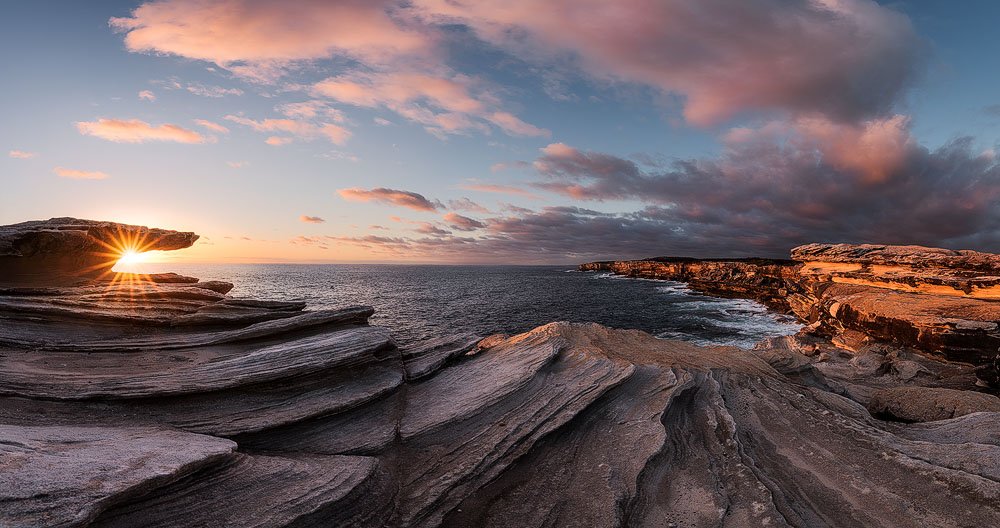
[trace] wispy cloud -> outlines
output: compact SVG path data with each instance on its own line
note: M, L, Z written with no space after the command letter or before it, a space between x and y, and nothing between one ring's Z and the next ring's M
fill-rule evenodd
M288 137L270 136L265 141L266 144L272 146L281 146L289 144L293 142L293 138Z
M531 198L537 198L537 195L528 190L515 186L496 184L478 183L460 184L459 187L463 189L480 192L506 194L521 196Z
M115 142L128 143L140 143L152 141L161 141L193 144L209 142L209 138L197 132L172 124L165 124L154 126L138 119L130 119L126 120L101 118L96 121L86 122L77 122L76 127L81 134L88 135Z
M313 224L324 223L325 221L323 218L316 216L300 215L299 220L304 223L309 223Z
M232 122L249 127L255 131L265 133L271 133L280 132L289 134L295 137L307 140L312 140L318 138L324 138L332 143L340 145L346 142L351 136L351 132L342 126L330 123L314 123L306 120L285 118L281 119L270 118L261 120L257 120L235 115L226 115L225 119ZM290 142L294 139L288 137L271 136L266 142L272 145L285 144Z
M250 162L244 161L228 161L227 164L230 168L238 169L246 167L250 165Z
M338 193L344 200L367 202L372 201L404 207L419 211L436 211L441 207L440 203L430 201L422 195L414 192L385 188L377 188L369 190L357 188L338 189Z
M224 126L215 122L203 119L195 119L194 123L208 130L221 134L227 134L231 131Z
M19 150L10 150L8 154L9 158L22 159L29 159L37 157L38 153Z
M109 178L109 175L103 172L97 171L86 171L61 167L55 167L53 170L54 173L63 178L74 179L99 180Z
M143 90L138 93L138 99L152 102L157 99L156 95L150 90Z
M329 78L314 84L313 93L344 103L364 107L384 107L409 120L422 124L429 131L439 134L464 133L475 130L486 132L490 124L511 135L549 137L550 131L528 124L510 113L494 109L499 99L480 81L464 75L445 76L406 72L385 73L358 73Z
M236 96L243 95L244 91L238 88L227 88L219 86L208 86L195 83L184 86L184 89L193 94L204 97L219 98L231 95Z

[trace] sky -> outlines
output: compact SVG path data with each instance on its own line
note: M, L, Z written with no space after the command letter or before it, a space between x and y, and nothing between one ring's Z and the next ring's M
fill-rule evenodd
M412 0L300 1L232 0L163 0L147 2L7 1L0 23L0 117L0 225L63 215L194 231L203 236L195 246L169 257L191 262L361 262L566 264L592 260L674 255L703 257L786 256L791 247L811 242L912 244L1000 252L1000 54L1000 4L994 1L746 0Z

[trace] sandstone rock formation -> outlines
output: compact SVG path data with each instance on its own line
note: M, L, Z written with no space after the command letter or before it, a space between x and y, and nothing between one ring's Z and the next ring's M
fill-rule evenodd
M189 247L199 238L192 232L181 232L114 223L66 218L54 218L44 221L32 221L0 227L0 285L28 285L35 284L48 286L74 284L84 280L107 275L122 253L129 250L140 252L155 250L174 250Z
M972 370L904 351L868 349L864 359L814 335L774 339L751 351L724 347L705 348L591 324L553 323L517 336L446 336L410 350L399 350L386 329L367 325L368 307L307 312L302 305L234 299L193 279L113 276L74 287L7 286L0 295L0 526L495 526L992 526L1000 516L1000 413L987 410L925 423L880 420L867 411L878 391L901 385L963 388L973 381Z
M912 246L829 244L811 244L792 249L792 261L770 261L755 259L696 260L692 259L655 259L591 263L582 265L581 270L604 270L623 275L689 282L693 289L715 295L726 294L757 299L773 307L794 313L814 333L828 337L843 347L857 352L871 344L888 343L908 347L949 360L979 365L982 383L1000 388L998 369L1000 342L1000 255Z

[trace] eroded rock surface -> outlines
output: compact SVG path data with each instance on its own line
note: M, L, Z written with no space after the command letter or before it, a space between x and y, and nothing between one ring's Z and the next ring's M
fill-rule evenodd
M407 350L399 350L385 329L368 326L369 307L308 311L300 304L231 299L226 288L176 276L144 276L130 280L92 280L76 286L13 285L0 291L0 526L483 526L504 527L545 526L994 526L1000 513L1000 413L980 405L970 414L955 412L941 420L910 424L904 416L868 412L900 385L917 391L909 400L970 388L976 381L971 365L940 362L914 351L866 343L853 350L816 335L791 336L762 343L756 350L698 346L592 324L553 323L517 336L444 336Z

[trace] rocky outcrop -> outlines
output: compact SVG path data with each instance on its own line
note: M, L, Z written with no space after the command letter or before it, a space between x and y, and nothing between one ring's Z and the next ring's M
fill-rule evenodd
M32 221L0 227L0 285L57 285L74 284L90 279L107 276L121 255L127 251L175 250L191 246L198 238L197 234L115 223L71 218L54 218L44 221Z
M871 350L864 359L811 335L776 339L754 350L700 347L592 324L552 323L517 336L447 336L401 351L384 329L367 325L368 307L307 311L299 304L234 299L193 279L115 276L76 286L12 286L0 291L0 521L2 526L539 526L989 526L1000 516L1000 412L979 412L926 423L878 419L867 410L879 390L896 386L966 388L973 378L971 370L912 354Z

